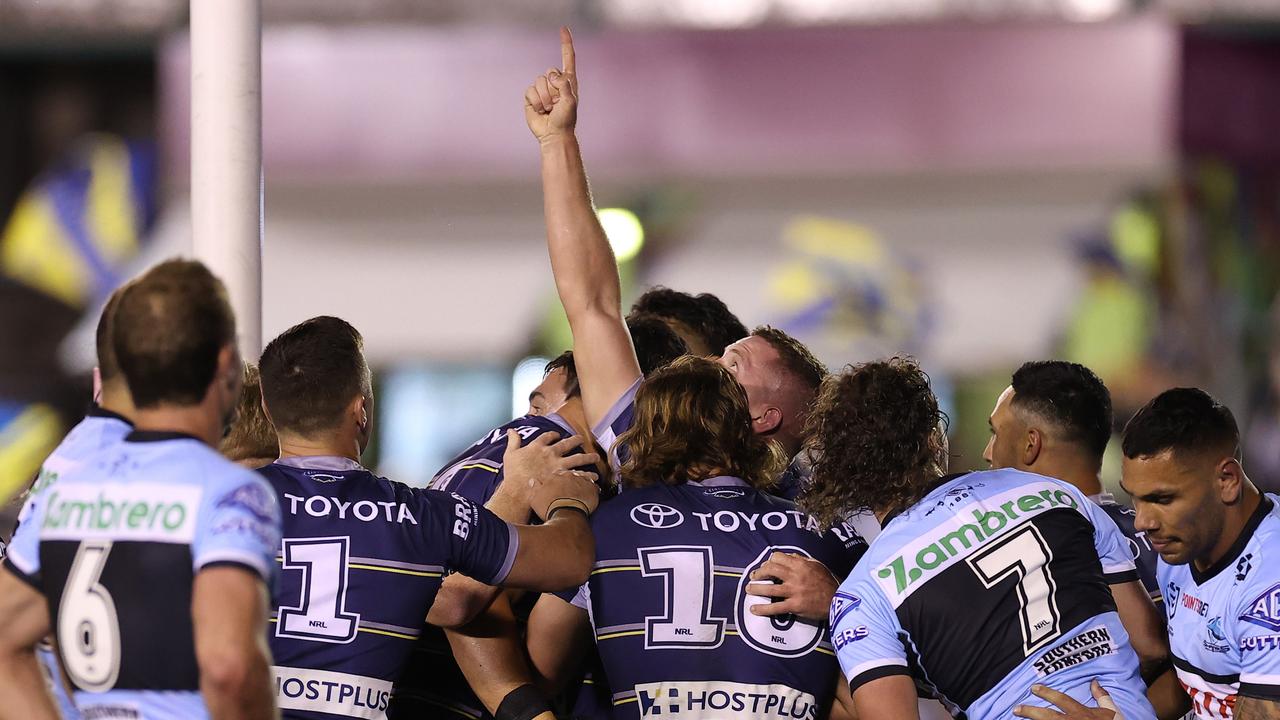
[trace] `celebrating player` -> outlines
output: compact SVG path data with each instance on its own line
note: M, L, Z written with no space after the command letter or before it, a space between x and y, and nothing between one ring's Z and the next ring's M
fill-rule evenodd
M1135 637L1131 648L1127 629L1159 627L1147 618L1122 624L1113 595L1133 598L1138 614L1156 612L1138 582L1127 541L1106 514L1070 484L1009 469L944 477L946 447L938 407L925 375L913 361L897 359L854 366L827 382L814 409L814 484L801 503L823 521L834 522L864 507L873 510L884 529L836 594L830 614L833 641L860 717L917 718L916 685L926 689L952 711L973 718L1005 718L1019 703L1044 704L1029 694L1033 681L1088 701L1090 679L1097 676L1130 718L1153 717L1133 647L1143 650L1143 660L1158 663L1163 637Z
M235 322L222 284L201 263L171 260L152 269L124 290L111 322L112 346L135 405L135 429L119 442L61 474L26 521L39 531L11 549L0 587L0 714L25 720L56 717L31 653L36 641L53 631L61 664L75 690L75 701L85 717L274 718L265 635L266 602L279 536L279 510L269 486L256 475L225 460L213 450L235 406L243 373L236 346Z
M1280 548L1280 514L1276 496L1261 494L1241 468L1238 427L1230 410L1199 389L1182 388L1165 391L1140 410L1127 424L1123 438L1123 484L1134 500L1137 530L1145 533L1160 557L1158 576L1165 598L1172 658L1179 678L1199 718L1280 718L1280 559L1273 557Z
M684 357L649 377L637 391L635 424L622 438L631 452L623 469L624 491L603 505L591 524L597 535L596 563L590 580L570 602L544 593L529 620L528 652L545 689L555 690L594 636L613 695L614 717L639 717L664 712L716 711L736 717L812 717L825 712L836 689L836 672L824 624L756 617L748 609L759 600L744 593L750 572L778 548L813 557L843 575L854 558L854 549L833 534L821 535L815 523L789 502L763 492L783 460L773 444L751 431L746 394L727 369L705 358Z
M317 317L290 328L268 344L259 363L266 411L279 436L281 459L259 470L277 492L285 519L281 550L282 577L273 598L274 628L271 634L278 701L288 718L377 716L386 710L394 681L402 672L424 621L453 626L468 621L493 595L475 601L444 575L456 569L487 584L542 590L562 589L580 582L588 570L593 546L585 515L594 509L597 491L589 474L516 470L522 482L506 483L502 488L548 521L540 527L513 526L458 494L416 489L377 477L358 463L372 433L371 379L358 331L339 318ZM531 495L527 489L531 475L538 476Z
M719 355L731 344L748 336L747 328L728 308L721 299L711 293L701 293L696 296L661 286L655 286L643 293L632 305L631 314L646 313L660 317L684 340L691 354L702 356Z

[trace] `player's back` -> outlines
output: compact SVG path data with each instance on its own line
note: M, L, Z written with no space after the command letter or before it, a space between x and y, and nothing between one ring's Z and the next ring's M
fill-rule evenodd
M820 535L816 523L791 503L756 490L735 478L720 477L697 483L629 489L599 508L591 522L597 538L597 559L589 581L574 602L589 607L600 654L612 690L615 717L637 717L661 714L687 718L811 717L831 701L837 669L824 625L813 625L791 618L776 620L751 614L750 606L767 600L744 593L749 574L775 551L799 553L822 561L839 576L856 560L861 538L846 545L833 534Z
M510 569L516 546L512 527L490 515L482 516L477 505L454 494L417 489L379 477L345 458L309 457L284 459L259 470L277 492L284 518L280 560L283 572L274 593L270 643L276 667L277 700L286 717L307 718L348 717L382 718L388 706L393 683L400 677L445 574L457 568L485 582L499 582Z
M885 519L884 530L838 591L832 610L833 640L852 689L886 675L907 674L950 709L974 719L1008 717L1016 704L1045 704L1029 694L1032 683L1043 683L1090 704L1089 681L1097 676L1130 718L1153 717L1136 660L1107 585L1136 579L1128 545L1111 520L1074 487L1049 478L1013 470L995 470L948 478L905 512Z
M38 527L36 560L12 558L46 597L63 667L76 692L75 700L85 717L196 718L208 716L201 695L191 609L195 574L205 566L233 564L244 568L270 583L270 554L278 536L279 516L272 492L257 476L226 461L200 440L176 433L132 432L125 440L63 472L27 521Z

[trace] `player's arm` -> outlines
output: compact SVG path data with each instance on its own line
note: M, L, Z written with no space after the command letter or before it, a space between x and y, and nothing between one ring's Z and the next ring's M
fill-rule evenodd
M822 561L791 553L773 552L765 563L752 573L750 582L745 586L748 594L770 598L773 602L751 605L751 612L756 615L769 616L793 614L810 621L821 622L827 619L839 582Z
M518 625L506 594L500 594L488 609L460 632L446 631L454 657L473 691L491 714L503 717L500 709L518 717L524 717L536 712L535 718L552 718L551 710L543 694L533 687L533 678L525 655ZM513 712L518 708L524 713L518 716Z
M1280 720L1280 700L1269 700L1243 696L1238 696L1234 712L1235 720Z
M913 681L908 675L896 674L869 681L859 686L852 694L854 706L855 717L875 718L879 720L919 720L919 708L915 686Z
M594 639L591 623L586 608L578 606L582 595L572 603L554 594L544 594L535 605L528 621L526 640L528 655L536 684L549 697L558 694L574 676Z
M48 634L50 622L44 597L29 584L16 576L7 566L0 570L0 618L5 618L0 624L0 718L56 720L58 714L35 655L35 648L40 639Z
M578 99L578 83L572 38L567 28L561 28L562 68L538 77L525 93L525 118L540 146L545 218L550 258L556 287L572 331L574 356L587 418L594 428L642 374L622 315L620 281L615 258L593 207L575 128Z
M830 713L828 715L828 720L859 720L854 704L849 687L842 674L837 673L836 688Z
M1109 586L1116 604L1118 613L1133 647L1139 658L1142 677L1149 684L1166 671L1172 671L1169 658L1169 647L1163 619L1140 581L1134 580Z
M266 643L266 621L269 601L264 583L258 575L240 566L228 565L211 565L197 573L194 584L192 606L196 656L200 674L200 688L211 717L216 720L235 718L253 719L278 717L272 688L270 653Z

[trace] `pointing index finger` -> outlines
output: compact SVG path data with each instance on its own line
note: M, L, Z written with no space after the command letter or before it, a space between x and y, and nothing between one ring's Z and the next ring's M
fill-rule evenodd
M575 54L572 35L570 30L567 26L563 26L560 30L560 34L562 57L562 71L566 74L573 75L576 71Z

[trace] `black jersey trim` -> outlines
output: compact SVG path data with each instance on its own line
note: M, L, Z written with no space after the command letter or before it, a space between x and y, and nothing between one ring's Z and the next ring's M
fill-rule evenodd
M903 665L892 664L877 667L864 671L850 680L849 685L851 695L855 691L861 686L878 679L899 675L911 677L910 669Z
M929 494L942 485L946 483L972 473L970 472L962 472L948 474L941 477L926 487L922 493L920 499L910 505L896 509L886 514L883 520L880 524L882 528L887 526L894 519L912 507L914 507L918 504Z
M193 440L203 443L203 441L192 435L186 433L174 431L162 431L140 430L135 429L124 438L126 442L142 443L145 442L158 442L174 440Z
M1130 582L1139 581L1140 577L1136 569L1112 573L1103 575L1104 581L1109 585L1116 585Z
M1230 566L1234 564L1252 537L1257 528L1272 508L1272 501L1264 494L1259 504L1233 544L1219 560L1202 572L1196 569L1194 562L1190 563L1190 571L1193 579L1198 585L1202 585Z
M92 403L86 413L86 417L92 417L114 419L133 427L133 422L125 416L110 410L104 408L96 403Z
M21 570L13 563L9 557L5 557L2 562L3 566L7 570L20 580L31 587L38 592L43 595L43 591L38 576L31 576Z
M1207 681L1220 684L1236 684L1239 680L1239 674L1224 675L1211 673L1199 668L1185 660L1171 653L1170 657L1171 661L1175 668L1191 673L1195 674Z
M260 569L254 567L248 563L232 560L215 560L200 566L197 572L213 568L224 567L231 567L241 569L251 574L257 579L270 585L270 580L264 576Z
M1280 701L1280 686L1272 685L1266 685L1242 682L1239 686L1238 695L1245 697L1270 701Z

